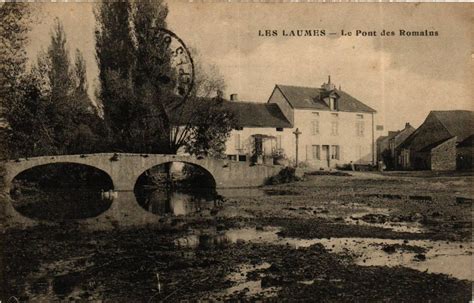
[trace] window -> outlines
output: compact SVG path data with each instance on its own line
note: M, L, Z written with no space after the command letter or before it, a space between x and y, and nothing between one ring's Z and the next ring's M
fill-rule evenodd
M237 160L237 155L227 155L228 160L235 161Z
M331 124L331 135L336 136L334 135L338 135L338 121L332 121Z
M235 130L239 130L237 131L243 130L243 127L236 127Z
M316 160L320 160L320 145L312 145L312 159Z
M365 126L364 121L357 121L356 124L356 135L360 137L363 137L364 135L364 130Z
M315 120L311 121L311 133L312 135L316 135L319 134L319 122L318 120Z
M356 117L358 119L362 119L365 117L361 114L357 114Z
M247 156L245 155L239 155L238 158L239 161L242 162L246 162L247 160Z
M241 147L240 134L235 134L235 149L237 150L241 149Z
M332 113L331 116L332 118L337 119L338 118L338 114L336 113Z
M331 159L334 159L339 160L340 158L340 149L338 145L332 145L331 148Z
M279 128L281 127L277 128L276 127L276 131L281 132L283 131L283 128Z

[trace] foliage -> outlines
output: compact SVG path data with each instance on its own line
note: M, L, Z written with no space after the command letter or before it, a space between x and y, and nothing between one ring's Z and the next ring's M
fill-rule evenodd
M272 157L275 159L287 159L287 157L284 151L284 149L280 148L276 148L272 150Z
M189 152L197 154L217 155L223 152L225 140L230 132L229 112L219 112L222 107L211 108L208 102L200 102L201 98L208 99L226 86L223 80L214 67L206 69L199 62L195 66L195 85L186 104L177 108L170 108L177 97L173 92L174 84L172 78L162 76L172 74L170 52L159 34L159 28L166 28L167 6L161 1L141 1L137 2L103 2L97 8L96 52L99 66L99 78L101 85L99 96L103 106L104 116L109 129L109 137L112 149L131 152L176 153L182 146ZM198 55L193 50L193 57Z
M80 52L76 50L75 65L71 63L64 30L60 22L56 21L51 38L51 42L46 52L42 52L38 55L37 62L30 72L23 71L18 77L13 92L12 97L5 107L4 115L8 124L8 128L4 133L11 157L92 152L100 147L100 131L101 121L87 93L86 69L84 60Z
M138 2L102 2L96 9L97 28L96 33L96 50L101 88L98 96L102 103L104 116L109 132L110 147L115 150L133 152L167 152L169 148L169 122L165 108L165 98L168 92L163 82L157 77L165 72L169 65L168 50L164 50L156 40L157 28L166 26L165 20L167 13L167 6L161 1L140 1Z
M223 100L217 97L210 101L198 101L194 107L192 121L188 121L188 123L192 123L185 145L185 151L191 154L221 158L224 156L225 148L225 144L229 137L231 131L235 125L235 121L233 115L228 111L223 108Z
M296 169L293 167L286 167L280 171L278 175L270 177L265 184L269 185L273 185L287 183L293 182L302 180L297 176L296 175Z
M4 124L5 113L11 108L15 106L22 93L18 91L18 86L20 77L24 72L27 59L25 45L27 42L27 34L30 28L30 14L31 16L30 6L26 3L16 3L9 2L2 3L0 11L0 41L1 45L0 50L0 57L2 61L0 65L0 113L2 116L0 123ZM8 150L9 144L8 133L2 124L0 131L0 154L2 158L6 157L11 152Z
M0 66L1 79L0 93L3 102L7 102L11 101L13 89L16 85L20 75L24 72L27 59L25 45L27 41L27 36L30 26L30 6L26 3L16 3L8 2L2 4L0 11L0 30L2 34L0 36L1 41L0 56L2 63Z

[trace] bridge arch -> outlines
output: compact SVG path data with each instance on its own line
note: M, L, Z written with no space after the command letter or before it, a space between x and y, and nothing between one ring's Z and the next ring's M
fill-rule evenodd
M15 173L17 174L11 178L10 183L18 177L27 172L30 170L36 169L40 169L41 167L45 167L55 165L65 165L70 164L87 167L87 168L91 168L101 172L102 173L109 178L108 179L108 180L111 184L112 190L114 186L113 180L111 175L104 170L95 166L88 164L81 163L75 162L51 162L53 163L48 163L32 166L24 169Z
M67 162L54 162L30 167L18 173L12 180L9 192L10 199L8 200L16 212L30 219L47 221L80 220L97 217L108 210L113 203L112 199L105 198L103 193L113 189L113 181L110 175L104 171L90 165Z
M208 182L204 185L207 187L216 188L217 184L215 175L211 172L212 168L207 167L201 163L195 163L194 161L172 160L174 161L169 161L164 161L160 163L153 165L146 169L142 169L142 172L138 176L134 183L134 189L135 189L141 178L145 176L146 173L152 170L161 166L167 167L165 165L170 165L169 169L175 172L180 169L184 170L192 168L197 168L197 173L201 172Z
M93 163L89 163L83 158L79 157L75 158L66 156L52 156L48 157L39 157L32 159L27 159L11 161L7 163L6 168L6 173L4 179L5 187L5 191L9 193L11 189L13 180L25 172L32 169L39 167L45 167L50 165L73 164L81 165L86 167L93 168L105 174L109 179L112 185L112 189L115 188L114 179L112 174L106 167L102 167Z

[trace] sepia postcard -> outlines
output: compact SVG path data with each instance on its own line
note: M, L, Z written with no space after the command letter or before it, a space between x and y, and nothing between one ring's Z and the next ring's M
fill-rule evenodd
M473 264L472 227L474 126L473 79L473 3L324 3L296 1L233 1L127 0L121 1L60 1L0 2L0 187L0 303L45 302L472 302Z

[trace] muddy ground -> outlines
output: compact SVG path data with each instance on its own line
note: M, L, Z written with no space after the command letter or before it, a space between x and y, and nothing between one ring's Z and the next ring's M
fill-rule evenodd
M304 181L255 189L220 191L225 198L221 205L186 216L164 216L159 224L142 227L93 232L82 229L79 221L54 225L42 225L25 230L13 229L3 230L0 243L1 301L13 297L19 301L41 302L62 301L149 302L191 300L230 301L305 301L356 302L379 301L404 302L468 302L472 295L472 242L472 185L474 177L468 174L392 173L356 173L352 176L320 175L306 176Z

